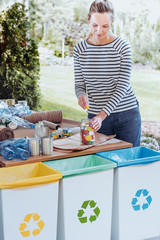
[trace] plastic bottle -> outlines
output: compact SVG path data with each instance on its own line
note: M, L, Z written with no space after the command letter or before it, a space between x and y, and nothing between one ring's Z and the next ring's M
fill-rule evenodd
M11 149L8 147L6 147L1 150L1 155L7 159L8 160L12 160L15 156L15 152Z
M17 126L21 126L25 128L35 128L35 124L32 123L26 120L16 116L13 116L11 119L11 121L17 124L19 125Z
M5 103L0 101L0 117L5 119L11 122L13 122L17 124L19 126L21 126L25 128L34 128L35 126L34 124L28 121L12 114L14 113L10 111L8 107L9 106L5 106ZM11 106L10 106L10 108L12 107L14 110L15 106ZM24 107L21 105L20 105L20 106Z
M0 100L0 108L8 108L7 100L4 101Z
M10 123L6 124L7 127L13 130L17 129L18 127L18 125L17 124L13 122L8 122Z
M27 160L28 159L30 155L28 151L24 149L18 147L17 149L16 147L15 153L17 158L21 159L22 160Z
M19 138L21 139L17 139L12 142L12 145L14 149L19 148L21 148L28 151L28 139L26 138Z
M22 104L15 104L17 105L9 106L8 107L8 108L11 114L15 116L19 116L19 117L31 114L32 111L30 110L29 106Z
M18 100L18 104L20 104L26 106L27 106L27 101L25 100Z

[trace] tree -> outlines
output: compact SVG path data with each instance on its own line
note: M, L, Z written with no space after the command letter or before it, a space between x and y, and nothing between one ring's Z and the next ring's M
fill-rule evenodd
M130 25L131 25L129 17L127 15L125 23L124 32L126 40L130 42L130 38L131 32Z
M116 34L117 36L121 36L121 30L119 24L117 24L116 27Z
M16 100L21 100L23 99L27 100L28 104L32 109L36 109L40 104L40 90L38 81L40 69L38 48L34 40L30 38L29 34L30 28L24 5L19 3L15 3L5 12L4 10L0 16L0 73L0 98L13 98Z

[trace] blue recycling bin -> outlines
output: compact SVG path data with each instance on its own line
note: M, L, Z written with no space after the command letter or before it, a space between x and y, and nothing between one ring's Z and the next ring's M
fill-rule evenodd
M95 154L117 163L117 168L114 169L113 199L112 218L112 223L111 240L137 240L148 239L154 237L160 236L160 223L159 219L160 215L160 185L159 187L160 179L160 153L145 147L136 147L132 148L124 149L98 153Z

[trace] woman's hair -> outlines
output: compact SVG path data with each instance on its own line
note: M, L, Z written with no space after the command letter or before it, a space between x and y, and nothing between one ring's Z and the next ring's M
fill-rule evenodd
M111 18L113 22L114 18L114 11L113 6L111 2L107 0L96 0L91 4L88 15L89 20L93 12L94 13L104 13L106 12L111 14Z

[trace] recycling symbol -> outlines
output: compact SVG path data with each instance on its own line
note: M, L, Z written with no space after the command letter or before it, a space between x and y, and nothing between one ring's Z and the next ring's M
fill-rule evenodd
M132 202L131 203L134 210L137 211L142 210L140 209L144 210L148 209L148 208L150 205L152 201L152 197L149 195L149 191L146 190L148 189L141 189L137 191L134 198L132 198Z
M21 223L19 228L20 232L23 237L30 237L31 235L32 234L35 238L35 236L40 234L40 233L44 227L45 224L44 223L41 219L40 221L40 216L36 213L34 214L27 214L24 219L24 223ZM27 224L28 222L28 225L31 220L32 219L34 223L35 221L37 225L37 229L36 227L33 231L28 230Z
M97 203L93 200L87 200L89 201L84 201L82 205L80 210L79 210L77 215L80 222L81 223L87 223L88 219L91 223L95 221L96 221L96 220L98 217L100 213L100 210L98 206L96 206ZM93 210L93 214L89 215L91 216L86 216L85 213L85 211L89 208Z

